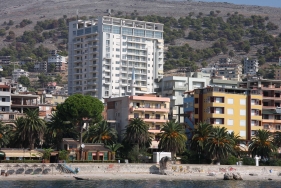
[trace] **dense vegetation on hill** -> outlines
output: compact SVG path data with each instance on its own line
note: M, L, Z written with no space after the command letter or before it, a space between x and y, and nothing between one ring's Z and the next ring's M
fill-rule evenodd
M189 67L192 69L198 68L196 62L203 62L220 54L227 54L231 57L240 52L247 53L251 52L253 46L259 46L256 55L261 65L268 61L276 61L281 54L281 34L274 36L271 33L272 30L277 30L278 26L270 21L268 17L253 15L249 17L245 17L237 12L233 14L229 13L225 16L220 15L220 11L211 11L209 15L203 15L203 12L196 15L191 12L185 17L181 17L177 19L173 17L164 17L152 15L144 16L139 16L137 11L125 16L120 10L114 16L147 21L164 23L164 38L167 48L165 59L165 70L169 70L178 67ZM20 36L16 36L12 30L9 30L9 26L14 24L12 20L3 24L7 29L0 29L0 35L5 41L10 42L9 46L5 47L0 50L0 56L10 55L13 61L20 60L27 57L31 57L40 61L47 59L48 50L43 44L47 40L55 44L58 49L62 50L63 55L67 54L68 23L76 18L61 17L63 18L39 21L34 25L34 30L30 31L26 31ZM182 45L176 45L176 39L182 39L200 41L207 41L212 42L211 47L196 49L192 48L186 42ZM16 27L22 28L29 24L32 24L32 21L24 19ZM79 19L88 19L85 15Z

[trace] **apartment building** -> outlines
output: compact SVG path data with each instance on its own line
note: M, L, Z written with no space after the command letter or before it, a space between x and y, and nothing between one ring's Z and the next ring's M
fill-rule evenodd
M34 65L34 71L37 72L47 72L47 70L48 66L46 61L41 61L43 62L35 62Z
M70 95L76 93L89 94L100 99L111 97L118 97L128 95L132 95L131 86L132 70L135 69L136 88L135 89L136 94L152 93L158 87L157 83L163 76L164 55L163 24L118 18L103 16L95 20L81 21L83 20L74 21L69 23L69 40L68 47L69 51L68 74L68 91Z
M272 132L280 130L281 126L281 80L250 80L252 81L241 82L239 83L239 87L254 90L260 89L262 92L262 124L263 128L267 130Z
M170 106L169 119L174 119L177 121L182 122L183 118L178 119L180 118L177 116L178 112L179 114L177 105L183 104L182 103L185 90L186 91L191 91L197 88L201 88L205 87L209 85L210 79L210 74L206 73L198 72L188 72L185 77L175 76L173 76L163 77L159 83L159 89L158 94L164 97L169 97L170 99ZM180 109L180 113L184 113L181 107Z
M67 66L66 61L66 57L56 54L51 53L48 57L48 68L50 71L50 68L53 64L54 66L54 72L62 72L66 71Z
M231 80L242 81L242 66L240 63L236 63L232 62L229 58L220 58L219 63L215 65L216 69L216 73L215 76L217 77L221 77L221 79Z
M274 79L277 80L281 80L281 67L276 67L274 70Z
M0 56L0 64L3 65L9 65L10 63L10 61L11 57L9 56Z
M195 89L194 94L194 121L195 125L201 122L206 122L216 126L226 127L229 133L230 132L234 131L234 133L239 135L243 140L250 140L252 136L254 136L257 130L263 129L262 122L262 94L261 90L237 89L233 88L208 87L201 89Z
M30 74L26 71L22 69L16 69L12 72L12 76L15 81L17 81L19 77L23 76L28 77L29 75Z
M130 96L111 98L106 98L105 100L107 117L107 121L115 124L117 132L121 137L124 130L131 120L135 118L141 118L145 123L149 125L149 132L154 134L152 143L150 147L152 149L158 149L158 145L159 143L158 139L156 135L161 132L160 130L164 124L168 121L168 117L170 98L160 97L150 94L145 94L140 96Z
M244 64L243 71L244 69L244 74L251 76L257 75L255 74L258 72L259 68L258 60L256 59L254 59L244 58Z

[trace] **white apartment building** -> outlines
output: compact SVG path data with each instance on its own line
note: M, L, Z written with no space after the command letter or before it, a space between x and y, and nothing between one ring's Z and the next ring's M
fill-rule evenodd
M57 72L61 72L66 70L66 57L56 54L50 54L48 57L48 67L53 64L54 66L55 64L55 70L53 71Z
M244 68L244 74L250 75L251 76L256 75L257 71L258 73L259 67L258 61L257 59L253 59L245 58L244 61L244 65L243 70Z
M69 45L68 76L68 92L70 95L76 93L89 94L100 99L111 97L118 97L127 95L131 95L131 90L132 70L135 69L135 94L152 93L158 87L157 83L163 76L164 55L163 24L103 16L95 20L82 21L81 20L70 22L69 27Z
M29 75L29 73L28 72L23 70L24 69L16 69L12 72L12 76L15 81L17 81L19 77L24 76L28 77Z

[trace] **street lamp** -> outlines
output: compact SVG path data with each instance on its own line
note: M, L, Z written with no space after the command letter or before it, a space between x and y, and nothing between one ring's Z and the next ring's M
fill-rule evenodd
M83 159L84 161L83 155L83 150L85 147L84 143L83 145L82 143L80 146L80 160L82 160Z

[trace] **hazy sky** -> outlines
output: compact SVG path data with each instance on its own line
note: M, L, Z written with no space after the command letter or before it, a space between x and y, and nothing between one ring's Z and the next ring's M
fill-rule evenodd
M200 1L217 2L225 2L237 4L242 4L253 5L266 6L277 7L281 7L281 0L201 0ZM198 0L196 0L198 1L200 0Z

